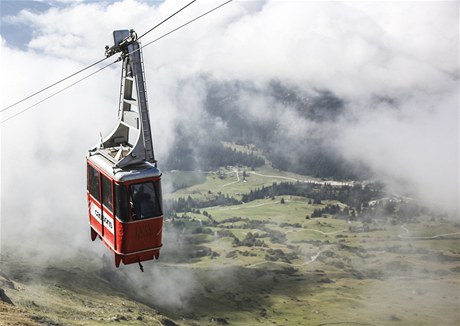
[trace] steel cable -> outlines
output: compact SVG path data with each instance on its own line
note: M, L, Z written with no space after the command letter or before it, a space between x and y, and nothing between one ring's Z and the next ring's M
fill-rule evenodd
M119 61L121 60L117 58L117 60L103 67L80 79L73 83L41 100L33 104L13 115L4 120L1 121L0 124L2 124L9 120L14 118L23 113L29 110L47 100L66 90L71 87L90 77L99 72L105 69Z
M117 60L105 66L82 78L60 90L31 105L15 114L0 122L2 124L31 109L36 106L73 86L101 71L121 60L118 58ZM106 57L60 80L6 107L0 111L1 113L33 97L52 87L53 87L74 76L108 59L110 57ZM131 52L129 54L133 53L154 43L180 29L209 14L229 3L233 0L229 0L225 2L181 25L155 39L142 46L138 49ZM180 9L146 32L136 39L139 39L149 33L162 24L187 7L197 0L193 0L185 6Z

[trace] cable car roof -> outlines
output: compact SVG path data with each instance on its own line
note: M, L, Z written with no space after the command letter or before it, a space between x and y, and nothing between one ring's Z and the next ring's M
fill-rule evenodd
M129 166L122 169L116 168L114 163L110 161L102 155L99 154L87 155L88 161L93 165L97 167L108 176L112 179L119 182L131 181L146 178L156 177L160 177L162 174L156 165L148 162L144 162L139 164Z

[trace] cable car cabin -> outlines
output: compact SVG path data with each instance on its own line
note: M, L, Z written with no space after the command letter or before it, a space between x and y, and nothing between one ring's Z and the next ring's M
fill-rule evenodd
M162 231L163 219L161 189L161 173L156 165L146 162L131 166L127 169L116 169L113 163L103 156L98 154L87 157L87 195L89 214L89 222L91 229L91 237L93 241L98 237L115 253L115 266L119 266L121 262L128 264L159 258L160 250L162 243Z
M162 245L162 230L163 220L160 175L154 155L142 57L142 49L133 30L118 30L113 33L114 45L106 48L106 57L121 52L122 69L118 116L118 123L114 130L104 139L101 138L98 144L89 150L87 157L87 197L92 241L99 237L115 253L115 265L137 263L142 267L141 262L159 257L159 252Z

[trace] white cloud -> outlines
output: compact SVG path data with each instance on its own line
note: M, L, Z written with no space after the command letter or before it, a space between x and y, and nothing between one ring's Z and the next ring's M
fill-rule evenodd
M454 111L459 106L458 98L454 92L448 96L434 97L423 95L406 100L398 110L381 105L365 112L361 110L359 120L354 123L349 123L344 125L338 145L350 160L364 160L373 167L375 174L395 183L404 182L411 184L421 198L425 200L427 204L438 204L453 210L458 209L459 191L458 187L459 173L459 133L458 112ZM400 191L403 189L393 188L393 190Z
M306 90L327 89L346 100L353 113L343 124L334 125L343 137L334 144L351 160L359 160L370 164L374 171L391 179L404 178L415 185L422 197L455 206L458 202L458 32L457 4L448 2L415 3L333 2L234 2L154 44L144 50L149 99L157 157L161 160L174 140L174 127L180 121L195 121L201 117L202 84L184 86L180 82L204 73L221 80L243 79L262 85L273 79L283 80ZM119 86L119 68L118 64L2 126L2 189L2 205L3 227L47 241L33 230L40 224L63 238L83 242L80 231L86 230L85 177L85 153L98 139L99 130L106 134L115 126ZM104 46L110 42L112 30L133 28L141 34L179 8L176 1L154 2L127 0L114 3L75 3L63 8L53 8L43 13L21 12L15 20L32 26L34 36L26 51L12 49L2 40L2 107L103 57ZM141 40L144 44L216 5L213 0L195 4ZM310 127L309 123L299 119L295 112L287 108L279 124L295 137L295 131ZM258 98L255 102L248 98L249 112L259 112L270 99ZM381 99L391 100L393 105L383 105Z

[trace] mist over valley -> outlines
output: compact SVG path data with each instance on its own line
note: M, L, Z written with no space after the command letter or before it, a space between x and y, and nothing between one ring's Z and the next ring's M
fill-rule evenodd
M73 86L74 78L61 85L69 88L51 97L52 89L5 111L4 107L104 57L104 45L112 43L112 30L134 28L140 35L179 8L176 1L1 1L1 59L2 81L0 267L0 325L336 325L459 325L460 254L459 185L459 127L458 2L338 2L234 1L143 49L147 93L155 156L161 169L164 222L160 259L143 263L144 273L134 264L115 267L113 253L99 240L92 242L88 221L86 152L117 125L121 65L116 63ZM144 45L219 4L213 0L198 1L141 40Z

